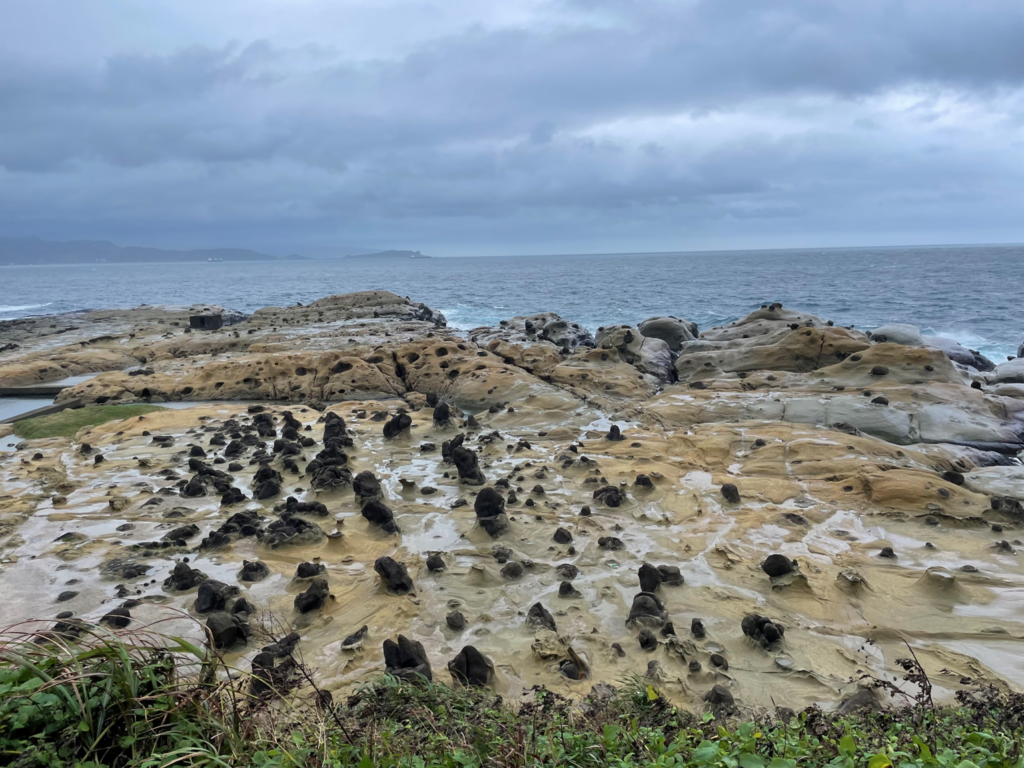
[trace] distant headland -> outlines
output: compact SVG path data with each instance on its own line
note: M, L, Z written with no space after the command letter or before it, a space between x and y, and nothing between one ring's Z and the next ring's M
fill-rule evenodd
M253 250L236 248L217 248L186 250L171 250L147 247L120 246L108 241L81 240L61 242L44 240L33 237L0 239L0 266L114 263L234 262L239 261L280 261L305 260L303 256L295 255L284 257L265 254Z
M409 259L428 259L432 257L423 254L419 251L405 250L387 250L379 252L364 254L354 254L345 256L344 259L398 259L402 258Z

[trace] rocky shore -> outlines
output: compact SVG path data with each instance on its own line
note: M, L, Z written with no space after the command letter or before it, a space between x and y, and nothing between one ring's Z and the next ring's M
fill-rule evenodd
M199 620L233 664L272 678L290 673L276 666L282 648L297 648L328 690L342 693L384 671L492 687L511 698L539 683L573 695L639 675L684 707L880 706L886 697L857 681L865 675L893 678L909 642L942 698L981 683L1024 689L1024 573L1017 554L1024 546L1024 357L998 364L947 339L923 337L913 326L894 324L867 334L773 303L718 329L700 329L683 318L661 317L590 331L553 313L507 319L495 327L453 332L438 311L386 291L327 297L306 306L268 307L215 331L191 330L189 317L224 313L217 307L105 310L0 322L0 386L29 385L100 373L59 393L58 403L187 405L87 428L70 438L33 439L0 456L0 580L6 624L39 618L39 631L75 634L84 623L159 628L202 638Z

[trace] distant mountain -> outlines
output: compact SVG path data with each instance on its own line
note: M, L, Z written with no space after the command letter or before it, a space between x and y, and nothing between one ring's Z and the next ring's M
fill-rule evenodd
M389 250L374 253L362 254L349 254L343 258L350 259L426 259L431 258L418 251L404 250Z
M86 240L59 242L30 237L26 238L0 238L0 265L40 265L106 263L145 263L275 261L285 260L279 257L246 249L222 248L183 250L172 250L134 246L122 247L108 241L94 241ZM306 259L300 255L285 257L289 260Z

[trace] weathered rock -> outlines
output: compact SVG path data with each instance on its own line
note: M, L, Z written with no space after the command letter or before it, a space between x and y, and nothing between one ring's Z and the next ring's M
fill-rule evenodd
M308 579L317 577L326 573L326 567L323 563L303 562L298 565L296 569L295 578L300 579Z
M647 592L640 592L634 598L626 623L630 625L638 624L661 627L667 620L667 612L660 600L654 594Z
M553 538L555 542L563 545L572 543L573 539L572 534L564 528L560 527L555 532Z
M640 567L638 573L641 590L645 592L653 593L659 588L662 582L661 575L657 568L647 563L643 563Z
M372 498L362 505L361 515L370 522L380 527L385 533L392 534L398 534L402 531L395 521L393 513L391 509L378 499Z
M403 635L399 635L397 643L389 639L384 641L383 648L386 674L401 678L408 681L414 681L418 679L432 680L432 672L422 643L411 640Z
M611 508L618 508L626 499L626 495L618 486L606 485L596 490L593 495L594 500L602 503Z
M203 582L207 580L207 576L199 570L191 568L187 563L179 561L175 565L170 576L163 583L164 588L179 591L183 591L191 589L199 585Z
M879 343L889 342L909 346L925 346L925 341L917 327L909 324L893 323L876 328L870 335L872 340Z
M724 714L735 710L735 700L731 692L722 685L717 684L703 696L703 700L711 711Z
M697 324L671 316L662 316L650 318L640 323L638 327L639 332L645 337L659 339L665 342L673 352L679 352L684 344L696 340L698 333Z
M545 628L551 631L557 631L555 620L548 610L539 602L533 604L527 613L526 622L528 626Z
M505 501L499 492L492 487L487 486L478 493L474 503L474 509L476 513L478 523L493 537L499 535L508 528L508 520L505 514Z
M460 445L455 448L452 452L452 462L456 465L460 480L466 484L477 485L485 483L485 478L479 464L479 458L475 452Z
M764 572L771 578L777 578L792 573L794 569L793 561L781 554L771 554L762 562L761 567Z
M345 637L342 641L341 646L342 650L353 650L362 647L363 642L368 635L369 630L368 625L364 625L355 632Z
M242 615L220 611L211 614L207 619L206 626L214 647L218 649L226 649L240 643L244 643L250 634L250 629L247 615Z
M294 606L297 611L301 613L307 613L322 608L330 594L329 586L326 578L321 577L317 577L312 579L311 583L307 589L297 595L294 600Z
M386 439L393 439L411 427L412 423L411 417L405 413L399 413L386 423L383 429L383 434Z
M270 570L268 566L261 561L251 561L243 560L243 566L238 577L240 581L253 582L257 582L261 581L270 575Z
M116 628L125 628L130 624L131 620L130 609L123 607L118 607L111 610L99 619L100 623Z
M726 501L732 504L736 504L740 502L741 498L737 486L731 483L722 484L721 493Z
M405 566L388 556L384 556L377 559L374 564L374 570L380 577L389 592L400 595L405 594L413 590L414 586Z
M466 645L459 654L448 663L448 668L455 682L467 686L489 686L493 684L494 678L494 667L492 662L473 646Z
M501 575L508 580L517 580L522 577L524 570L522 565L518 562L514 561L510 561L503 566L501 570Z
M200 583L194 607L197 613L206 613L225 610L227 601L237 596L240 590L237 586L229 585L213 579L206 579Z

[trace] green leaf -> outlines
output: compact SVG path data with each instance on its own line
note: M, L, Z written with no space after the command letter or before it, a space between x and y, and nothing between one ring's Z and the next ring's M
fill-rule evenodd
M912 742L918 747L920 757L922 761L927 762L934 759L931 751L927 744L918 736L914 735L912 738Z
M741 753L738 758L738 761L741 768L764 768L764 760L761 756L749 753Z
M877 753L870 758L868 762L868 768L891 768L892 764L888 756L881 753Z
M856 752L856 743L851 734L846 734L840 739L838 744L840 751L848 754L852 754Z
M693 754L693 760L698 765L706 765L717 759L719 752L718 745L714 742L704 741Z

